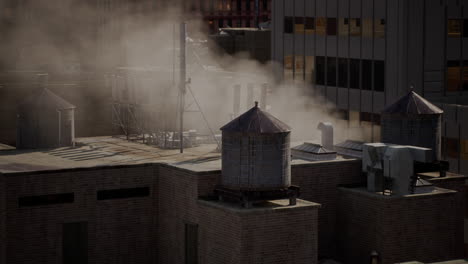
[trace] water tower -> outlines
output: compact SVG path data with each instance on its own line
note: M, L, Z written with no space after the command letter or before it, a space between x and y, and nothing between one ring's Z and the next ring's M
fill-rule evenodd
M268 113L261 110L255 101L255 106L248 111L221 128L222 132L222 171L221 184L217 190L220 198L234 198L242 201L245 207L249 207L255 201L289 197L291 203L295 203L295 198L298 194L298 187L291 187L290 148L290 127Z
M441 153L441 122L443 111L439 108L423 98L413 91L410 92L398 100L393 104L383 110L382 115L382 136L381 141L385 143L390 143L402 145L407 145L423 147L432 149L433 153L433 158L440 161Z
M75 106L56 95L46 88L40 88L21 104L18 109L17 120L17 141L16 148L22 149L51 148L65 146L73 146L75 138L74 123L74 112Z

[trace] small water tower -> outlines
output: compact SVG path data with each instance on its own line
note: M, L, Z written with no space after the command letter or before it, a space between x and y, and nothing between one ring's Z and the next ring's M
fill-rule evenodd
M222 127L222 170L221 185L217 190L220 198L228 196L241 200L247 208L253 202L267 199L289 197L291 203L295 203L295 198L298 194L298 187L291 187L291 175L290 162L291 158L290 141L290 127L268 113L261 110L258 106L258 102L255 102L255 106L245 113Z
M382 136L381 141L385 143L390 143L402 145L407 145L431 148L433 152L433 158L440 161L441 153L441 122L443 111L439 108L423 98L413 91L410 92L398 100L393 104L383 110L382 115Z
M18 109L17 120L17 139L16 148L22 149L50 148L64 146L73 146L75 137L74 124L74 112L75 106L60 97L56 95L46 88L40 88L22 103L20 105Z

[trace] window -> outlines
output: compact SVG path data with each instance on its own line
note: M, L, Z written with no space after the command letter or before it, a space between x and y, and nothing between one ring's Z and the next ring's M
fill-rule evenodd
M330 86L336 86L336 75L337 71L336 66L336 58L334 57L327 57L327 85Z
M327 35L331 36L335 36L337 33L337 23L336 18L328 18L327 21L327 25L326 27L327 31Z
M384 38L385 36L385 19L376 19L374 23L374 37L377 38Z
M444 137L443 136L442 141L444 145L442 149L445 151L445 155L448 157L458 159L459 157L459 150L458 148L459 144L459 140L454 138L450 138Z
M463 64L463 72L462 76L463 86L463 90L467 91L468 89L468 61L464 61Z
M284 78L286 81L291 80L293 80L293 66L294 64L293 60L293 56L285 56L284 59Z
M306 83L310 84L312 83L312 79L314 75L315 71L314 69L315 65L314 57L312 56L306 56L305 67L305 79Z
M462 20L460 19L448 19L447 24L447 29L448 37L452 38L456 38L461 36L462 28Z
M308 34L313 34L315 31L315 19L311 17L307 17L306 19L305 17L305 33Z
M349 120L349 111L347 110L340 110L342 109L338 110L337 109L338 119L345 120Z
M246 0L246 11L250 11L251 9L251 0Z
M374 61L374 90L377 91L384 91L385 89L385 65L384 61Z
M348 87L348 60L344 58L340 58L339 60L338 58L338 86L341 87Z
M357 59L350 59L350 70L349 74L350 82L350 88L356 89L360 89L359 84L360 66L360 61Z
M367 19L363 19L362 35L363 37L372 38L373 36L373 20L371 19L365 18Z
M466 38L468 37L468 19L465 19L463 22L463 37Z
M18 199L18 203L19 207L29 207L34 206L49 205L56 204L69 203L73 203L74 201L74 193L64 193L60 194L52 194L48 195L32 196L19 197Z
M121 199L139 197L145 197L150 195L150 191L149 187L141 187L137 188L118 189L106 190L102 190L97 192L97 200Z
M268 10L268 0L263 0L263 10L266 11ZM239 0L237 1L241 2Z
M62 263L73 264L83 264L88 263L88 222L77 222L73 223L64 223L62 226Z
M372 61L370 60L362 60L362 84L362 89L365 90L372 90Z
M284 33L293 33L293 18L291 17L285 17L284 24Z
M316 18L316 33L319 35L325 35L326 33L327 19L323 17L318 17L320 18Z
M466 160L468 160L468 140L461 140L461 159Z
M319 56L317 56L316 59L316 70L315 83L319 85L325 85L325 57Z
M456 91L460 90L461 82L460 77L461 79L461 71L460 62L458 61L448 61L447 64L447 91Z
M372 113L364 112L360 112L360 121L363 122L372 122Z
M242 9L242 1L238 0L237 3L237 12L240 13L241 13Z
M223 28L224 27L224 23L223 19L219 19L218 22L218 26L219 28Z
M302 17L295 17L294 20L295 24L294 29L294 33L297 34L304 34L304 18Z
M339 18L338 29L338 34L341 36L347 36L349 32L349 19L347 18Z
M303 80L304 78L304 57L302 56L295 56L295 64L294 62L295 68L295 80Z
M350 35L353 36L360 36L361 34L361 20L358 18L353 18L349 21L351 22L350 27Z
M188 264L197 264L198 262L198 225L196 224L185 224L185 263Z
M247 20L245 24L245 27L250 28L251 26L251 21L249 20ZM292 23L291 26L291 33L293 33L292 30Z

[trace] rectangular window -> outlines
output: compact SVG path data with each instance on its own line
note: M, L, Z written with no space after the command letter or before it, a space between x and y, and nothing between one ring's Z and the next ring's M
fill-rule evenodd
M319 56L318 56L316 58L316 70L315 83L318 85L325 85L325 57Z
M84 264L88 263L88 222L77 222L75 223L64 223L62 227L62 263L73 264Z
M462 27L462 20L460 19L448 19L447 24L447 29L448 37L452 38L456 38L461 37Z
M314 69L315 65L314 57L312 56L306 56L305 67L305 80L307 84L311 84L315 71Z
M374 22L374 33L375 38L384 38L385 36L385 19L376 19Z
M458 149L459 144L459 140L454 138L450 138L444 137L443 136L442 141L444 145L442 148L445 152L445 154L446 156L451 158L458 159L459 157L459 147Z
M197 264L198 262L198 225L196 224L185 224L185 263L188 264Z
M349 32L349 19L347 18L339 18L338 31L338 32L340 36L348 36Z
M384 91L385 89L385 65L384 61L374 61L374 90L377 91Z
M337 113L338 115L338 119L345 120L349 120L349 111L347 110L338 110Z
M52 194L48 195L32 196L19 197L18 199L18 203L19 207L29 207L33 206L50 205L54 204L73 203L74 201L74 193L63 193L61 194Z
M97 200L123 199L138 197L145 197L150 195L150 188L148 187L141 187L137 188L117 189L106 190L102 190L97 192Z
M237 11L239 14L242 10L242 1L238 0L236 4L237 4Z
M363 37L372 38L373 36L373 20L368 18L364 18L366 19L363 19L362 34Z
M468 140L461 140L461 159L466 160L468 160Z
M313 34L315 31L315 19L311 17L307 17L306 19L305 17L305 33L308 34Z
M327 18L327 24L326 28L327 32L327 35L331 36L335 36L337 33L337 22L336 18Z
M464 19L463 22L463 36L464 38L468 38L468 19Z
M352 18L350 21L350 35L353 36L360 36L361 34L361 22L360 18Z
M295 56L295 64L294 62L295 68L295 74L294 72L295 78L293 79L298 80L303 80L304 78L304 57L302 56Z
M284 22L284 33L293 33L293 18L291 17L285 17Z
M246 11L250 11L251 9L251 0L246 0Z
M334 57L327 57L327 85L330 86L336 86L336 75L337 71L336 64L336 58Z
M348 60L344 58L339 58L338 61L338 86L341 87L347 87L348 85Z
M294 20L295 24L294 29L294 33L297 34L304 34L304 18L302 17L295 17Z
M468 89L468 61L464 61L463 64L463 71L462 78L463 86L463 90L467 91Z
M316 34L321 35L326 35L327 21L327 19L323 17L318 17L320 18L316 18Z
M363 122L372 122L372 113L364 112L360 112L360 121Z
M461 84L461 72L460 61L448 61L447 64L447 91L456 91L460 90Z
M293 56L288 55L290 56L284 56L284 77L285 81L293 80L293 73L294 60Z
M350 71L349 75L350 81L350 88L355 89L359 89L360 87L359 83L360 69L360 61L357 59L350 59Z
M362 60L362 84L362 89L365 90L372 90L372 61L370 60Z

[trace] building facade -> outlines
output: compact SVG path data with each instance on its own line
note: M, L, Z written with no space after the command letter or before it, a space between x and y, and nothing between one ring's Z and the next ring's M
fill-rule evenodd
M451 161L451 169L456 172L468 173L468 109L468 73L467 61L468 13L468 1L442 0L395 1L383 0L274 0L272 4L272 58L280 65L277 70L282 79L297 82L336 105L345 119L371 125L374 131L373 140L379 141L380 119L381 111L411 89L445 109L456 109L456 114L445 114L442 131L443 138L442 157Z

